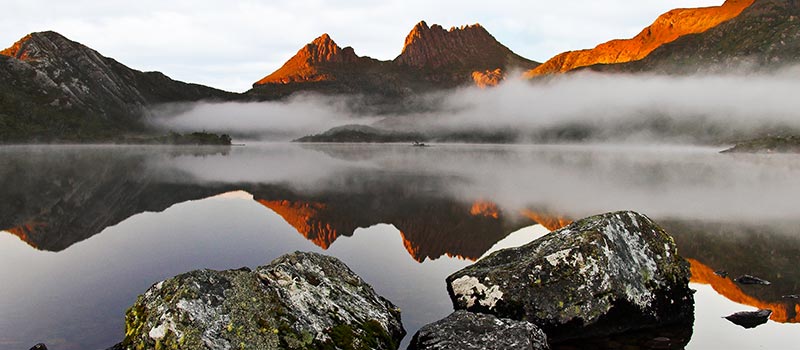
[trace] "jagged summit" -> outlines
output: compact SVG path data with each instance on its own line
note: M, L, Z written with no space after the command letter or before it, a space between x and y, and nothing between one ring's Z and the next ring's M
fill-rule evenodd
M361 60L352 47L346 47L343 49L335 43L326 32L302 48L288 61L278 70L255 83L254 86L273 83L284 84L296 82L310 82L332 80L336 80L335 75L320 68L320 66L342 64L356 64Z
M437 68L445 66L462 66L477 70L504 68L510 63L525 66L529 66L532 62L515 54L509 49L501 44L484 28L479 24L456 27L445 30L442 26L435 24L429 27L424 20L415 25L407 36L401 54L393 61L398 64L420 68Z
M526 73L528 77L569 71L577 68L599 64L608 64L629 62L639 60L645 57L654 50L683 36L704 32L739 15L744 9L753 4L754 0L727 0L723 5L710 7L681 9L675 9L661 15L649 26L644 29L636 36L630 39L623 39L613 40L599 45L592 49L565 52L554 57L532 70Z

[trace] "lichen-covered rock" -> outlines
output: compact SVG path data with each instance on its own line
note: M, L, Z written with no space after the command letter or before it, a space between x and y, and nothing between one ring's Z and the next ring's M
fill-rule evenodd
M226 271L199 270L180 275L153 285L126 313L126 337L119 348L130 349L386 349L396 349L405 332L400 321L400 311L392 303L376 294L373 289L339 260L319 254L295 252L281 257L252 271L246 268Z
M632 212L616 212L586 218L521 247L501 250L448 277L447 287L455 308L494 314L500 317L529 321L539 326L555 341L573 338L612 334L625 331L693 320L693 296L688 284L690 275L688 263L679 256L673 239L646 216Z
M422 327L414 336L409 346L408 350L490 350L521 349L542 350L549 349L546 336L543 331L529 322L498 318L492 315L468 312L463 310L458 310L445 318Z

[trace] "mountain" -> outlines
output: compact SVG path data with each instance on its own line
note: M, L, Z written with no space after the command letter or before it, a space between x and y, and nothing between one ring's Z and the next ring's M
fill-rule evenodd
M505 70L512 68L522 68L538 66L537 63L519 56L500 43L484 28L479 24L464 26L447 30L440 26L435 24L429 27L426 22L420 21L407 36L401 54L392 62L398 65L417 69L425 71L425 76L432 80L453 81L469 80L474 72L488 74L498 69Z
M636 61L648 56L653 50L684 36L704 32L726 21L736 17L746 8L752 4L754 0L727 0L723 5L711 7L682 9L674 9L658 17L654 23L644 29L632 39L614 40L599 45L592 49L565 52L554 57L537 67L529 71L524 75L531 77L549 74L566 72L577 68L600 64L609 64Z
M353 93L392 97L408 96L413 93L455 87L479 81L482 86L496 84L509 69L529 69L539 64L517 55L501 44L484 28L478 24L446 30L438 25L429 26L424 21L417 24L407 36L401 54L391 61L383 61L357 55L352 47L340 48L328 34L324 34L302 48L278 70L256 82L248 94L264 98L282 97L300 91L317 91L327 93Z
M176 81L158 72L143 72L132 69L81 44L70 40L55 32L37 32L26 36L12 46L0 52L0 142L66 140L78 141L110 138L125 132L142 132L146 130L143 119L149 107L161 103L233 99L236 95L208 87Z
M800 60L800 4L795 0L755 0L752 5L746 8L736 17L704 32L681 37L656 49L643 59L639 61L622 64L592 66L587 69L610 72L653 72L669 74L690 74L699 72L732 71L739 69L768 70L797 64Z

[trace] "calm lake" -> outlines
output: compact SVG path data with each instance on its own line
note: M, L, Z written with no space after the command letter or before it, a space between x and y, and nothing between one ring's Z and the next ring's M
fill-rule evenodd
M692 263L692 288L697 290L694 328L587 341L585 348L664 347L651 339L664 336L682 339L669 347L693 349L795 349L800 338L800 299L785 297L800 293L800 156L718 154L719 149L693 147L588 145L560 146L434 145L426 148L404 145L290 144L277 143L228 148L136 146L0 146L0 350L26 349L42 341L52 350L105 349L124 338L124 311L153 283L196 268L225 269L262 265L283 254L297 250L322 252L339 258L383 295L400 307L407 335L403 348L420 326L438 320L453 311L443 279L492 250L524 244L578 218L628 208L650 216L674 236L680 253ZM774 310L769 323L747 330L722 318L735 312L768 308ZM772 281L770 286L739 285L731 279L747 273ZM713 272L727 271L727 279Z

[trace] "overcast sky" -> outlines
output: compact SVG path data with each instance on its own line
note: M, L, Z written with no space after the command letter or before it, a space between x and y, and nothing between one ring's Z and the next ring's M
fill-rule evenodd
M53 30L84 44L135 69L160 71L176 79L203 84L232 91L245 91L257 80L277 69L301 47L326 31L342 47L353 46L357 54L382 59L392 59L400 53L405 36L420 19L447 27L480 23L501 42L522 56L541 62L562 51L592 47L610 39L631 37L648 25L660 14L672 8L720 5L724 0L574 0L561 2L537 0L454 1L402 0L373 1L363 0L328 1L320 0L263 1L247 0L146 0L130 1L112 0L100 1L78 0L4 0L0 24L0 46L7 47L26 34L34 31Z

